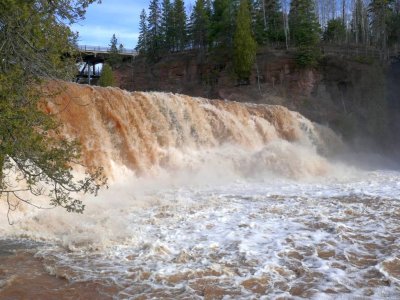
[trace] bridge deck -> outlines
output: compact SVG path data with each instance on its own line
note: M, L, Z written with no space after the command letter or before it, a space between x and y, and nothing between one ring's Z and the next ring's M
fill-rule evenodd
M112 52L110 48L110 47L93 46L87 45L80 45L79 44L78 49L80 52L88 53L100 54L108 54ZM136 51L133 49L124 49L118 51L118 55L134 56L138 55L137 51Z

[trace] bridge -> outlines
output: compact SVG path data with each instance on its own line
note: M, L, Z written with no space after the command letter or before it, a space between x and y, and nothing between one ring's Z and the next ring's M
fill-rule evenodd
M78 45L78 50L80 53L87 54L94 54L95 56L98 54L104 54L108 55L114 53L114 51L112 51L110 47L93 46L87 45ZM119 55L128 56L137 56L138 54L137 50L132 49L128 49L122 48L124 49L118 49L118 53Z
M132 58L138 55L138 52L133 49L118 49L118 52L112 51L110 47L106 47L85 45L78 45L77 49L80 55L77 58L77 63L82 63L83 65L80 70L76 77L75 81L78 83L86 83L90 84L97 80L100 76L100 70L98 67L96 71L96 65L104 63L107 57L113 54L117 54L119 56L132 57Z

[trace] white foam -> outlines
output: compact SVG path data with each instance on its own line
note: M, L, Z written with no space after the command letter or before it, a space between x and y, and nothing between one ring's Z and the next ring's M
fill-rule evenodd
M269 177L263 180L259 178L214 184L203 182L197 185L189 180L175 178L175 183L170 187L161 179L158 186L153 180L126 178L124 182L115 183L108 191L103 191L98 199L87 199L87 210L84 215L71 215L61 210L40 212L7 230L1 228L6 236L24 235L53 242L38 254L55 273L58 268L69 268L71 280L108 279L118 282L125 295L132 295L134 288L144 284L151 286L150 290L163 289L168 290L173 287L167 282L172 275L189 273L193 275L178 282L183 287L189 287L201 273L208 272L232 289L241 291L241 298L250 298L255 295L241 286L244 281L253 278L268 278L268 294L270 298L292 294L297 286L306 290L302 293L316 299L350 299L371 294L373 298L399 296L399 282L381 268L382 263L399 255L400 228L397 220L400 207L400 172L376 171L367 173L355 172L343 180L333 177L301 181ZM151 272L147 280L132 279L132 272ZM196 295L192 289L185 288L185 295L190 297ZM368 284L368 280L376 280L376 286ZM336 296L330 294L329 290L334 291Z

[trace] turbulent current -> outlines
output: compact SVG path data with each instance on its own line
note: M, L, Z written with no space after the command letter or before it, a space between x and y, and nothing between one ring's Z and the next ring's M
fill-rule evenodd
M130 93L113 88L96 88L71 84L52 83L48 88L50 96L44 109L62 122L64 136L78 139L82 144L84 165L103 167L110 180L109 189L101 190L99 197L85 197L86 210L83 215L70 214L61 209L42 210L21 206L9 216L15 225L8 226L6 204L1 200L0 234L0 299L311 299L400 299L400 171L354 167L340 158L348 149L332 131L282 107L210 100L165 93ZM34 199L40 204L45 204L47 199Z

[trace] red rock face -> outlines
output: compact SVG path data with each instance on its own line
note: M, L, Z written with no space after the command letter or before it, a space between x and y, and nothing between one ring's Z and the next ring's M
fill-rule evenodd
M136 90L145 91L166 91L182 93L194 96L209 97L248 102L265 103L266 94L279 92L280 96L290 96L290 98L309 97L316 84L320 79L320 75L315 70L299 70L296 66L293 54L288 54L283 51L263 50L257 56L257 66L255 65L249 80L250 86L238 86L231 63L224 57L216 63L212 58L202 57L194 52L171 54L157 63L151 65L147 65L144 58L137 58L131 63L126 63L122 65L115 71L120 88L132 91Z

